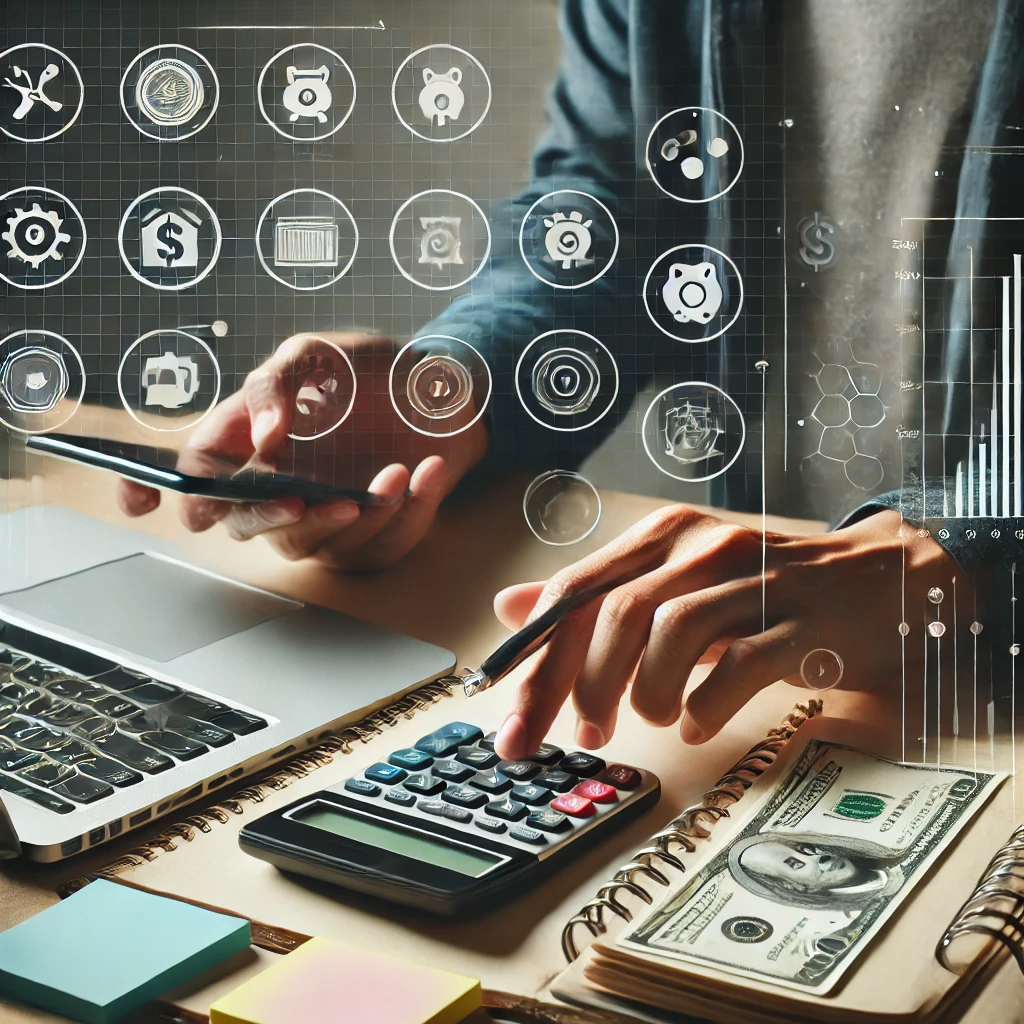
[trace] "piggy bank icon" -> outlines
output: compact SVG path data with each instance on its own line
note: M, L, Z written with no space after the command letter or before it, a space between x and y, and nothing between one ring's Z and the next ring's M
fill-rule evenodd
M428 67L423 69L424 85L418 96L419 105L425 117L442 127L449 121L457 120L464 105L465 97L460 85L462 78L461 69L452 67L446 74L438 74Z
M695 265L676 263L671 265L668 276L662 287L663 301L675 320L684 323L692 322L707 323L718 313L724 297L713 264L705 262Z

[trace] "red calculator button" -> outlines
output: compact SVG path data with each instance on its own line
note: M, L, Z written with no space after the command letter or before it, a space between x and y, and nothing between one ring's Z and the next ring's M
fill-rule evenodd
M613 803L617 801L618 795L614 787L605 783L592 779L583 781L575 786L572 791L573 794L587 798L596 803Z
M600 781L607 783L618 789L631 790L636 788L640 785L641 779L640 773L635 769L621 764L609 764L598 777Z
M559 796L549 804L551 809L562 812L575 817L590 817L596 813L596 809L592 801L586 797L572 793L567 793Z

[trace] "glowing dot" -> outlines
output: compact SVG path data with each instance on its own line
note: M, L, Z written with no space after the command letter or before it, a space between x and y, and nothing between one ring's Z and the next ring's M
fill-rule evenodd
M897 111L901 110L899 105L895 105L894 108Z
M729 150L728 142L724 139L716 136L709 143L707 149L708 154L714 158L719 158L725 155Z
M784 119L783 124L787 127L793 127L795 122L792 118Z
M227 323L222 320L215 320L211 325L212 333L217 337L224 337L227 335L229 328Z
M756 369L762 372L766 371L769 367L769 363L765 360L760 360L755 363L755 369Z
M901 622L898 627L899 633L903 636L907 636L910 632L910 625L906 622Z
M927 628L929 634L933 637L938 638L945 634L946 628L944 624L940 621L935 621L928 623Z
M930 602L936 605L940 604L944 597L943 591L937 587L933 587L927 592L927 597Z
M983 625L979 622L975 621L969 627L971 632L976 636L980 634L983 630Z
M1009 649L1009 653L1013 656L1017 656L1020 652L1020 645L1014 643Z
M681 172L687 178L692 180L700 177L704 171L703 161L696 157L688 157L681 163Z

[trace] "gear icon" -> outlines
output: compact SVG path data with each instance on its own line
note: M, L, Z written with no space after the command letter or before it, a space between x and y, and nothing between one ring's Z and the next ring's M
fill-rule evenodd
M32 265L37 271L41 263L49 259L64 260L59 248L63 244L71 242L71 235L61 231L63 220L55 210L43 210L38 203L33 203L31 211L16 207L7 220L8 229L0 235L10 246L7 254L9 258L16 259Z

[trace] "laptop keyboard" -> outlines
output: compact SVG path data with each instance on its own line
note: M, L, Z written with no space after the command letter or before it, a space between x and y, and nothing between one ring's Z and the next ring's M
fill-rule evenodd
M116 790L139 784L147 776L172 770L180 763L193 761L243 736L268 727L268 720L223 702L129 670L99 656L7 624L0 643L0 790L22 797L61 815L112 795Z

